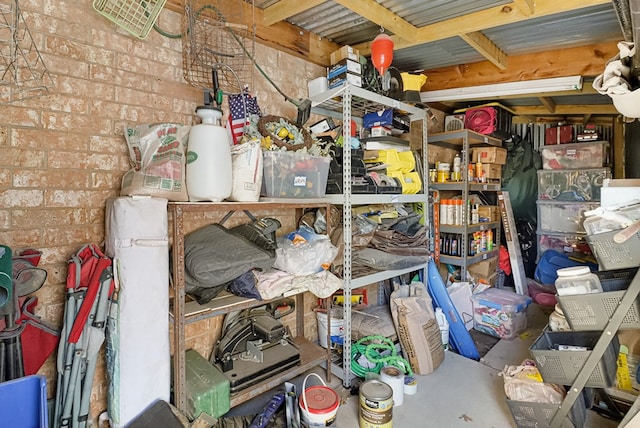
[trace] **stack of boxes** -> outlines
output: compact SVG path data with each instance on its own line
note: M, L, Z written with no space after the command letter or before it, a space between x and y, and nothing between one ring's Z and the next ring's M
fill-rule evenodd
M331 65L327 76L329 90L343 85L347 82L355 86L362 87L362 67L359 61L359 54L358 50L350 46L345 46L333 52L330 57L331 61Z
M476 164L477 167L475 171L475 181L482 182L487 182L500 183L502 175L502 165L506 164L507 156L507 150L499 147L474 147L472 150L471 162Z
M545 143L541 150L543 165L543 169L538 171L538 199L537 203L538 221L538 260L546 250L554 250L576 257L591 257L591 251L585 239L586 232L583 226L584 212L598 208L603 180L611 177L610 168L605 167L608 160L608 142L604 141L583 142L573 143L572 131L567 131L565 127L558 127L547 133Z

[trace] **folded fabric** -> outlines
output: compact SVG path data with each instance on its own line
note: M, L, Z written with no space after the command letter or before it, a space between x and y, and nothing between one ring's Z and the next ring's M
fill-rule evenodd
M256 274L258 279L257 288L262 298L266 300L282 296L290 296L307 290L319 298L328 298L336 291L342 287L342 280L337 277L328 271L324 271L309 275L295 276L276 269L272 269L265 272L259 272Z

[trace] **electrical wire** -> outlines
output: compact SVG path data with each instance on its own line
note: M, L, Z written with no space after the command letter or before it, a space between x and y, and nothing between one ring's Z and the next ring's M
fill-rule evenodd
M155 30L163 36L172 39L178 39L183 37L184 36L180 33L176 34L174 33L170 33L166 31L161 29L156 23L154 23L153 28Z

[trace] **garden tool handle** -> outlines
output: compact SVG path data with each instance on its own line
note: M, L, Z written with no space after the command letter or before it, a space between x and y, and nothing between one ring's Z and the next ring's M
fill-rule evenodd
M625 228L614 235L613 239L615 243L620 244L624 243L626 241L630 238L636 233L640 232L640 219Z

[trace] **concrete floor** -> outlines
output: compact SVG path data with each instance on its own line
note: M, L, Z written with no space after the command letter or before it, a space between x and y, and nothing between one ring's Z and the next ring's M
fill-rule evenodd
M538 336L547 321L549 311L536 306L531 306L528 312L529 328L512 341L497 340L489 336L484 337L472 334L482 356L479 362L468 359L452 352L447 352L444 362L431 374L417 377L418 390L416 395L405 395L403 404L394 408L392 420L394 428L499 428L516 427L506 402L503 379L499 375L505 365L517 365L530 356L528 349ZM360 406L358 395L351 395L351 391L343 387L339 378L333 375L329 386L336 390L342 399L334 427L347 428L359 428L358 411ZM233 409L230 414L255 414L267 404L274 391L270 392L257 399ZM601 416L594 411L587 411L587 421L583 428L616 428L618 423ZM297 391L301 392L304 375L291 381L297 385ZM316 367L313 371L325 378L325 370Z
M412 396L405 395L403 404L393 408L393 426L401 428L409 427L466 428L499 428L516 426L505 400L503 379L498 375L506 365L517 365L530 356L528 349L538 336L548 318L547 311L533 305L528 312L529 328L512 341L500 340L477 362L470 360L452 352L447 352L444 362L431 374L418 377L418 393ZM347 392L344 401L338 412L336 426L345 428L358 427L358 415L359 403L358 396L350 396ZM617 428L617 422L605 418L592 411L588 411L585 428Z

